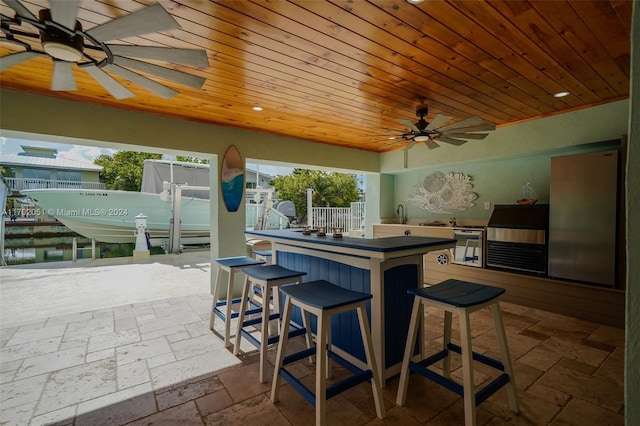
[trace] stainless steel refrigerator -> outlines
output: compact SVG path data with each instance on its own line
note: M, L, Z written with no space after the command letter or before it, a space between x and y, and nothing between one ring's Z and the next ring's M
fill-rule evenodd
M568 156L556 157L551 158L550 187L549 245L548 276L567 279L614 287L616 283L617 241L618 150L612 150Z

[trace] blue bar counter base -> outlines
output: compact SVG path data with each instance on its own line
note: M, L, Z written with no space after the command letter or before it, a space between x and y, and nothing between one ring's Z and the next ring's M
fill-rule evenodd
M298 229L279 230L256 230L244 232L249 237L269 241L272 249L273 263L287 268L306 272L305 281L326 281L341 288L370 295L370 299L363 301L369 324L379 376L384 387L385 380L399 373L404 354L404 348L413 299L406 291L422 287L424 282L424 255L432 251L447 250L454 247L456 240L452 238L436 238L412 236L401 236L372 239L345 236L336 239L331 236L305 235ZM365 349L361 341L358 317L354 309L334 314L331 323L331 339L334 352L354 365L363 369L366 364ZM293 322L300 325L304 322L299 310L295 309L292 315ZM312 316L309 323L310 331L315 334L317 328L316 319ZM421 346L416 344L415 352L420 354Z

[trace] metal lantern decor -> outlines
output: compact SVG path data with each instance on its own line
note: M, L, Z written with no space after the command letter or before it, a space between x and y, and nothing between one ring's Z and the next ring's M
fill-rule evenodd
M533 187L532 187L529 182L522 186L518 195L517 203L520 205L534 205L537 201L537 194Z

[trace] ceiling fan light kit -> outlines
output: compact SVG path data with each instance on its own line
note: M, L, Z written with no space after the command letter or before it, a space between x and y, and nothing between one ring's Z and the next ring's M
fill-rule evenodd
M49 55L54 63L51 90L68 91L77 90L72 65L82 68L116 99L126 99L135 95L103 70L107 70L166 99L177 95L177 91L129 69L133 69L197 89L203 86L205 78L170 68L132 59L127 56L201 67L209 67L208 59L205 50L149 46L107 44L107 42L160 31L165 31L180 28L176 20L159 4L153 4L84 31L77 18L80 0L50 0L50 9L40 9L37 19L19 0L3 0L15 13L13 19L2 15L1 25L4 36L0 41L21 45L25 51L10 54L0 58L0 72L42 55ZM42 51L34 50L27 40L39 39ZM38 33L28 32L29 26L37 29ZM23 23L30 24L26 29Z
M71 62L78 62L82 57L82 50L77 48L77 47L66 43L55 40L47 41L43 39L42 44L44 51L55 59Z
M82 27L80 23L76 21L74 31L64 30L48 23L52 22L51 11L47 9L43 9L39 11L39 20L45 24L45 31L41 31L40 40L44 51L55 59L71 62L77 62L82 59L84 47L83 46L84 38L77 32L82 32Z

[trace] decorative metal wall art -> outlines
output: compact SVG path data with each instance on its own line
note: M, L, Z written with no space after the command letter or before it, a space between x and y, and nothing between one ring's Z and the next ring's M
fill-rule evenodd
M421 183L415 186L406 201L416 206L434 213L449 213L457 211L462 211L475 205L473 202L479 196L472 191L471 177L460 173L451 173L435 172L426 176Z

